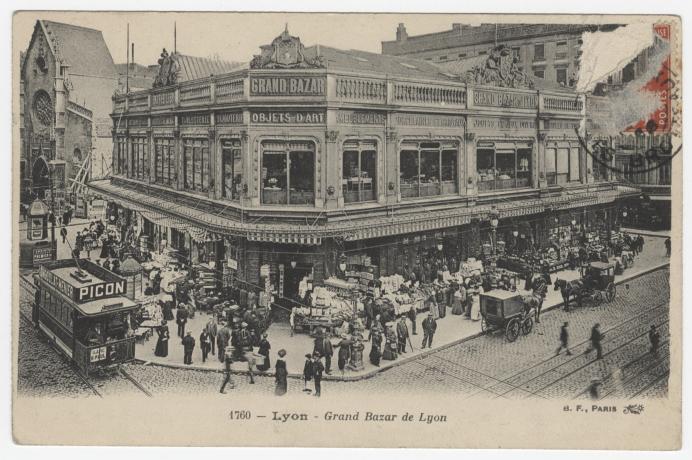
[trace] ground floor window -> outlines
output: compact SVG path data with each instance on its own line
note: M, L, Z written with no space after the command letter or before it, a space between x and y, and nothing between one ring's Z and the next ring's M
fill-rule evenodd
M376 173L377 167L376 163L377 157L376 150L377 146L375 141L357 141L348 141L344 143L342 159L342 184L344 199L345 203L350 203L368 201L374 201L376 198Z
M175 150L175 141L171 138L158 138L154 140L155 152L155 182L163 185L172 186L176 183L177 178L177 174Z
M532 186L531 174L532 170L532 154L533 148L532 144L523 142L494 142L482 141L477 144L477 163L478 187L480 192L494 190L524 188Z
M275 141L262 141L262 204L277 204L310 205L314 204L315 192L315 146L313 142L305 141L293 141L289 142Z
M458 144L452 141L404 141L400 153L400 189L402 198L444 195L454 194L458 192L457 184Z
M242 160L241 141L237 139L228 140L222 140L222 182L223 186L222 191L222 197L233 200L239 200L241 191L242 175Z
M184 139L183 144L183 160L184 189L205 192L209 191L210 171L210 166L209 143L207 138L200 138L198 139Z

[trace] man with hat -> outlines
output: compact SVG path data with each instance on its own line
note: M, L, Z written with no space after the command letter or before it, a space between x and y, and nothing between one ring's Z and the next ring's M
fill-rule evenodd
M229 341L231 337L231 331L227 324L224 322L218 332L216 339L218 350L218 358L220 362L224 362L224 356L225 350L228 345Z
M224 356L225 372L224 370L225 377L219 393L225 394L225 388L227 384L230 384L230 388L233 389L235 388L234 383L231 377L232 351L232 347L227 347L223 348L219 347L219 355Z
M426 319L424 319L422 324L424 335L422 344L422 348L426 348L426 343L429 348L431 348L434 334L436 332L437 324L434 318L432 313L429 313Z
M184 349L184 364L188 365L192 364L192 354L195 347L195 340L192 336L189 330L186 335L183 339L182 342Z
M406 323L406 316L401 316L398 322L396 327L397 335L397 351L400 353L406 353L405 349L406 347L406 343L409 337L408 327Z
M412 304L408 312L407 311L407 315L412 324L412 335L417 335L416 329L416 325L417 313L415 308L413 304Z
M316 351L313 355L313 364L312 368L313 372L313 376L315 387L315 392L314 396L321 397L321 382L325 368L320 359L320 353Z
M318 328L315 339L314 344L313 354L317 353L320 356L324 356L325 360L324 368L326 374L331 375L331 358L333 355L333 348L331 343L328 337L326 336L321 328Z
M342 332L341 339L338 345L338 367L341 372L342 378L344 374L345 366L348 362L351 356L351 347L354 342L350 339L348 334Z

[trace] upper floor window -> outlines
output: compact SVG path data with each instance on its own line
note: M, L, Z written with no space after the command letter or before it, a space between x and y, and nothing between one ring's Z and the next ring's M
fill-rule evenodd
M521 59L520 54L520 47L512 47L511 49L513 58L517 59L515 60L519 60Z
M154 138L155 154L155 171L154 178L155 182L163 185L172 186L177 182L177 172L175 152L175 140L171 138Z
M452 141L405 141L402 145L400 153L400 190L402 198L413 197L420 197L453 194L458 192L457 182L458 144Z
M263 141L261 145L262 149L262 204L280 204L309 205L314 204L315 192L315 146L313 142L307 141Z
M116 154L114 168L116 174L127 174L127 149L126 138L122 137L118 137L116 143Z
M227 139L221 141L222 163L222 197L234 200L239 200L242 189L242 158L241 141L238 139Z
M558 68L557 70L556 68L557 83L563 86L567 86L567 69L565 68Z
M561 42L557 42L556 46L556 50L555 59L567 59L568 55L567 41L563 41Z
M478 187L481 192L485 191L506 189L525 188L531 186L532 162L532 144L520 142L492 142L482 141L477 143L477 159Z
M538 44L534 45L534 61L541 61L545 60L544 44Z
M375 141L358 141L354 140L345 142L343 147L342 164L342 188L345 203L361 202L366 201L374 201L376 198L377 145Z
M148 142L148 137L133 137L131 140L130 171L129 176L140 180L145 180L148 176L149 169Z
M187 138L183 140L183 168L184 188L187 190L206 192L209 190L210 176L210 165L209 142L207 138L199 138L197 139Z
M545 148L546 162L546 178L548 185L562 185L571 182L576 182L580 180L580 165L579 161L580 151L578 146L567 144L558 144Z
M542 69L538 70L534 70L533 72L534 76L540 78L544 78L545 74L545 71Z

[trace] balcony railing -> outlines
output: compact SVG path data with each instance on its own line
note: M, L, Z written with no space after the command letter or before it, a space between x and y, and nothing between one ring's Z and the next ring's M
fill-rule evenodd
M216 84L215 97L218 102L229 102L242 99L244 95L244 79L233 79L231 80L221 80Z
M544 109L549 110L561 111L574 112L580 112L583 108L583 102L581 99L573 98L562 98L556 97L546 96L543 98L544 102Z
M464 89L425 84L397 82L394 85L394 91L393 95L394 101L399 103L437 105L455 105L460 106L466 104L466 94Z
M336 97L343 100L367 102L377 102L382 103L386 101L387 93L386 83L382 81L365 79L342 77L336 78Z

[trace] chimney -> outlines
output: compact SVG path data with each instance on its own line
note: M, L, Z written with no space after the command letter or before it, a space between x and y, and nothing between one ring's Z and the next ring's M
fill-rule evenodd
M135 69L134 68L135 56L135 46L134 41L131 45L131 68Z
M396 35L396 40L400 42L402 41L406 41L408 37L406 29L404 23L399 23L397 28Z

